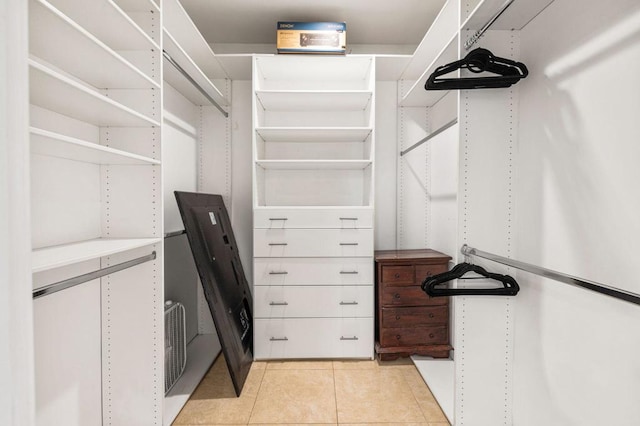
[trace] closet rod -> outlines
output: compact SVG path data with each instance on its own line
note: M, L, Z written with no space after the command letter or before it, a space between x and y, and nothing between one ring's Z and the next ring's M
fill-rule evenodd
M405 150L400 152L400 156L404 155L431 139L454 125L458 122L457 118L447 123L438 129Z
M471 46L477 42L477 41L490 27L515 0L507 0L493 17L488 20L482 28L474 33L470 38L465 41L464 46L467 51Z
M151 254L114 265L71 278L50 284L42 288L33 291L32 296L34 299L48 295L101 277L107 275L135 266L142 263L156 259L156 253L154 250Z
M588 289L598 293L636 304L640 305L640 295L620 289L595 282L586 280L542 267L511 259L501 256L482 251L464 244L461 249L461 253L467 256L476 256L532 273L541 276L572 285Z
M185 234L187 232L184 230L180 230L182 231L176 231L165 233L164 238L168 238Z
M207 93L187 72L163 49L163 55L171 65L173 65L193 86L210 102L228 119L228 113Z

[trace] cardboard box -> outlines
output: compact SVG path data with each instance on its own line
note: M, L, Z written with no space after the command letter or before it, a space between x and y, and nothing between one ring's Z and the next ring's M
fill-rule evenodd
M278 53L304 53L327 54L346 54L346 23L342 22L278 22L277 29L277 49Z

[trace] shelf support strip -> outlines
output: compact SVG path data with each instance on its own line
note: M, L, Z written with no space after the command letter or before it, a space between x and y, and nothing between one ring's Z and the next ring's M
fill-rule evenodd
M404 155L426 142L454 125L458 122L457 118L447 123L438 129L414 144L410 147L405 150L400 152L400 156Z

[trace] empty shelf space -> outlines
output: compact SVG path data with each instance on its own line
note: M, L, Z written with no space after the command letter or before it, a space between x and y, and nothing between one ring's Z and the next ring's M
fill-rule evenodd
M450 91L446 90L425 90L424 86L430 76L438 67L452 62L457 60L458 42L457 32L449 41L419 78L408 91L399 104L402 106L432 106L445 96Z
M171 34L165 30L163 33L164 37L164 49L175 62L215 101L221 105L226 106L230 103L200 67L198 62L194 60ZM165 59L164 64L165 75L164 77L167 82L191 101L198 105L209 105L210 103L176 68Z
M99 126L138 127L160 126L160 123L131 109L48 67L30 58L29 61L30 103L54 111L85 122Z
M295 90L271 90L267 91L256 91L257 100L263 109L275 111L307 110L365 110L369 104L372 98L372 92L364 90L356 91L331 91L319 90L315 91Z
M108 46L44 0L32 0L30 4L29 22L30 34L30 53L48 62L97 88L159 88L159 84L123 58Z
M169 33L176 43L180 45L184 51L200 68L209 79L227 79L228 76L226 71L215 56L209 45L205 40L183 7L178 0L163 0L162 4L163 14L163 26L165 33Z
M55 5L60 11L103 42L116 51L125 50L159 50L159 46L115 3L111 0L98 0L92 4L92 13L87 13L86 0L56 0Z
M489 30L520 30L529 22L550 4L554 1L552 0L516 0L511 4L491 26ZM479 30L500 10L505 3L505 0L482 0L461 27L464 30Z
M370 166L372 162L368 160L260 160L255 163L264 169L281 170L361 170Z
M272 141L283 142L334 142L357 141L365 141L372 131L371 127L346 127L324 128L300 127L264 127L256 129L257 134L266 142Z
M32 251L32 273L40 272L85 261L119 253L153 244L159 243L163 240L159 238L140 238L136 239L97 239L68 244L37 249Z
M30 127L30 135L31 153L62 158L96 164L115 165L159 165L160 161L93 143L68 136L33 127Z

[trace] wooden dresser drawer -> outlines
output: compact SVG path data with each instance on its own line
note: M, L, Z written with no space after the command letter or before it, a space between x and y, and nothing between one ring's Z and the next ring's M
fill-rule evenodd
M390 308L382 308L382 327L406 327L432 325L444 325L448 324L449 318L449 312L448 305L438 305L440 306L418 307Z
M358 317L373 317L374 309L373 290L372 286L254 286L254 318L288 318L321 317L351 318Z
M419 286L414 285L409 287L383 287L381 294L381 301L382 307L397 306L414 306L437 305L443 305L448 303L448 299L444 297L434 298L429 297Z
M371 286L374 282L374 266L372 257L310 258L254 258L254 285L258 286L267 285L291 286L312 285L362 285Z
M372 358L374 349L374 334L372 318L297 318L293 319L254 319L254 355L256 360L267 359L324 358Z
M394 285L415 285L415 269L413 265L403 265L397 266L393 266L382 266L381 271L381 280L384 284L393 286Z
M254 257L371 257L373 250L373 229L254 229Z
M400 346L421 345L444 344L448 343L448 326L438 326L436 327L414 327L392 328L383 328L380 332L380 343L384 346Z

